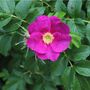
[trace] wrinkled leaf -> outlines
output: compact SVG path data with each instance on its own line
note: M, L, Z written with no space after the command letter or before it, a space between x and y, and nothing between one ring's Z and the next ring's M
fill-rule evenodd
M53 76L57 76L62 75L62 74L64 71L67 65L66 59L65 61L63 57L62 59L60 59L57 61L53 63L52 62L51 69L51 75Z
M24 0L19 0L21 1L17 3L19 4L17 4L15 10L15 14L23 19L27 16L30 8L30 6L32 2L32 0L26 0L28 1Z
M73 48L69 53L70 59L75 62L77 61L84 60L90 55L90 46L85 45L81 45L80 48Z
M15 8L15 0L0 0L0 7L2 11L2 12L9 13L7 14L12 13L13 13Z
M84 68L86 67L82 68L84 67L77 67L79 66L75 67L76 72L81 75L89 77L90 75L90 68Z
M70 15L71 16L76 17L80 15L81 11L82 4L82 0L69 0L67 7L68 11L68 12Z
M81 90L79 81L78 80L76 76L75 77L75 72L74 68L71 67L67 67L64 72L61 78L62 82L63 86L64 84L65 90Z
M55 10L58 11L66 11L66 7L64 3L63 4L63 0L57 0L55 4Z
M1 36L0 37L0 53L6 56L7 54L8 56L8 52L11 48L11 46L12 36L7 35L3 35Z

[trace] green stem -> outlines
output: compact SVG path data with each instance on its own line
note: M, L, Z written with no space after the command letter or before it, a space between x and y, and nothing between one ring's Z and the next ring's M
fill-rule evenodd
M2 16L6 15L17 19L25 23L29 23L25 20L24 20L21 18L12 14L4 13L0 13L1 17Z
M68 62L69 63L72 68L73 66L73 65L69 59ZM65 57L68 58L67 54L64 52Z
M87 23L90 23L90 21L85 20L81 20Z
M22 19L21 18L14 15L9 15L12 17L22 21L22 22L27 23L28 23L28 22Z
M73 67L73 66L70 60L68 61L71 67Z
M43 3L47 5L47 7L50 7L51 11L55 11L54 10L51 5L50 5L46 2L42 0Z
M32 74L32 72L31 71L27 71L23 73L25 74L24 75L28 74Z
M74 21L76 19L72 18L66 18L66 20L73 20ZM90 23L90 21L86 20L81 20L86 23Z

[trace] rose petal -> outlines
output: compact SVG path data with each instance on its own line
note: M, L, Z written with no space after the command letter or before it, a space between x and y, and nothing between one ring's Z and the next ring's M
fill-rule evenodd
M36 54L38 57L39 58L43 60L44 60L48 59L52 61L56 61L58 58L60 54L61 53L54 52L50 46L48 46L47 53L45 54L36 53Z
M51 31L52 33L57 32L64 33L65 34L69 34L70 30L67 24L66 24L62 22L61 21L58 17L54 16L52 16L50 17L51 23Z
M38 30L38 28L35 20L34 23L33 21L30 25L29 23L28 30L29 34L34 33L32 32L37 32Z
M29 48L39 53L45 53L47 50L47 45L43 43L42 38L42 34L38 32L31 34L29 40L28 38L26 43L28 48Z
M28 30L30 34L34 32L40 32L42 33L49 32L51 28L50 18L49 20L48 16L42 15L44 16L39 16L33 23L28 26Z
M55 35L54 36L55 38L51 45L51 46L55 52L62 52L66 50L69 46L71 41L71 37L70 36L66 34L65 36L65 34L61 34L57 32L53 34Z
M35 53L38 58L42 60L47 60L48 58L46 54L36 53L38 52Z

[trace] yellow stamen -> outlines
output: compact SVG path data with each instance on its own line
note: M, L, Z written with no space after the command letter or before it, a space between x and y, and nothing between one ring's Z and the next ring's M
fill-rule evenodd
M54 36L50 33L48 32L43 35L43 39L44 43L48 44L52 43L53 39L54 41Z

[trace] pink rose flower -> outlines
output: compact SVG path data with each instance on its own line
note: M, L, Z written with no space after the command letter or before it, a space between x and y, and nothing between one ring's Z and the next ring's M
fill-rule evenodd
M34 51L35 53L38 57L39 58L43 60L48 60L48 59L52 61L56 61L58 58L61 52L63 52L69 47L71 40L71 36L69 35L70 31L69 27L58 18L59 17L53 16L50 17L43 15L41 16L40 16L33 22L28 26L28 31L30 35L30 37L28 38L26 43L27 47Z

